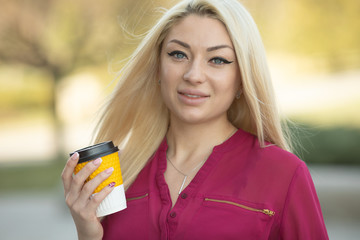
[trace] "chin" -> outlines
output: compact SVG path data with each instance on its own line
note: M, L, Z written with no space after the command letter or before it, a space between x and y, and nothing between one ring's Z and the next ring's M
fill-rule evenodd
M189 115L185 116L183 114L179 120L183 123L187 123L185 124L193 125L204 124L209 123L215 120L215 118L209 118L209 117L207 114L206 116L202 115L201 116L197 115Z

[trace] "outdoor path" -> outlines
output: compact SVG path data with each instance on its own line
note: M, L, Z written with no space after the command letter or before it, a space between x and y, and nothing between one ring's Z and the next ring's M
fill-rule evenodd
M58 188L50 193L21 193L5 194L0 193L0 231L2 240L20 240L24 239L31 240L52 240L77 239L76 230L69 212L64 203L60 182ZM359 239L360 233L360 208L357 206L360 201L360 167L320 166L322 167L311 166L310 169L319 195L330 239L333 240L352 240Z

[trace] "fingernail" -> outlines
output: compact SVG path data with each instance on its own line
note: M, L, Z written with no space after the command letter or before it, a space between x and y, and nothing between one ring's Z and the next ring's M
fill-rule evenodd
M109 174L113 172L115 170L113 169L115 168L111 167L107 169L106 168L105 173Z
M76 160L79 156L78 152L76 152L72 154L71 159L72 160Z
M99 165L102 161L102 159L100 158L98 158L94 160L93 163L95 165Z
M115 186L115 182L111 182L108 186L111 188Z

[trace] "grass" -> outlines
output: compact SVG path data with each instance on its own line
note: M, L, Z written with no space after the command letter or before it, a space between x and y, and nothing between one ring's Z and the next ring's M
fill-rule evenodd
M58 185L61 181L61 172L66 162L58 160L54 160L49 162L40 164L29 164L21 166L0 166L0 192L16 192L24 190L50 190Z

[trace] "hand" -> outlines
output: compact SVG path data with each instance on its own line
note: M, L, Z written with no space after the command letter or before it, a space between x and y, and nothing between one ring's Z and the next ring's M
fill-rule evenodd
M88 163L75 175L73 175L73 171L79 160L79 154L75 153L68 160L62 172L62 178L66 203L70 210L77 229L79 239L102 239L103 235L103 229L99 218L96 217L96 210L104 198L112 191L113 187L109 185L105 187L99 192L92 196L93 192L97 187L100 184L112 174L114 168L110 168L100 173L90 181L85 184L85 180L98 168L101 163L101 159L99 158Z

